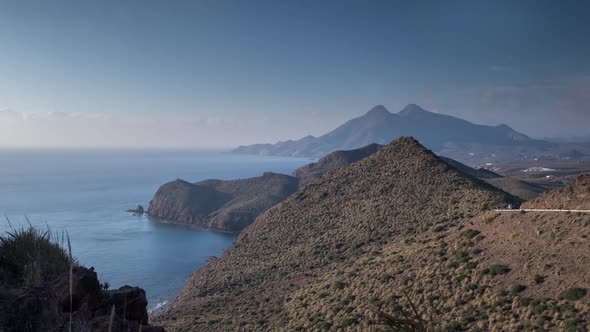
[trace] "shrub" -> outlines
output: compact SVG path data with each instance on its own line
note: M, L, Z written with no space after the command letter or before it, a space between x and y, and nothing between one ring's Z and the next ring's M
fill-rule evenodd
M405 296L407 303L405 307L401 305L395 306L396 309L394 314L389 314L379 310L374 310L378 318L376 324L383 326L385 331L396 331L419 332L430 332L435 331L436 325L432 317L426 318L426 313L419 310L418 305L412 301L407 294Z
M344 282L340 281L336 281L332 286L332 289L337 290L341 290L345 288L346 284Z
M541 284L545 282L545 276L537 275L535 275L534 277L534 281L536 285Z
M509 267L505 265L496 264L489 267L489 274L491 274L493 276L506 274L510 272L511 271L510 267Z
M448 228L445 226L440 225L435 227L434 227L433 231L436 232L442 232L446 230Z
M568 332L574 332L578 331L579 323L578 319L571 319L567 321L565 325L565 331Z
M31 227L26 228L14 229L0 236L0 266L17 280L18 284L27 287L38 287L43 283L51 280L59 275L68 271L71 263L76 264L69 256L66 251L54 237L50 230L42 231Z
M471 239L475 237L480 234L480 231L475 230L471 229L465 233L465 236L469 239Z
M510 289L511 293L514 295L518 294L522 292L527 288L526 286L517 284L518 285L512 285Z
M587 294L587 290L583 288L571 288L566 290L562 293L561 297L566 300L573 301L581 299Z

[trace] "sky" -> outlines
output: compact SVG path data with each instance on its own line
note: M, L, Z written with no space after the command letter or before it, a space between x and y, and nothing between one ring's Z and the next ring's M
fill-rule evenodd
M0 0L0 147L228 147L320 135L382 103L393 113L412 102L432 111L451 115L482 124L506 124L535 138L590 136L590 3L586 1L346 1L224 1L55 1Z

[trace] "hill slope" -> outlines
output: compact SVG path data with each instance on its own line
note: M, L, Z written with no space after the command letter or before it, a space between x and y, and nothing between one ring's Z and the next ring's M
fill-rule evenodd
M163 219L200 228L205 228L222 231L237 232L253 222L259 214L280 202L297 190L298 186L298 179L291 176L267 172L263 176L246 179L234 180L207 180L195 183L191 183L181 180L172 181L161 186L149 205L148 214Z
M523 205L524 208L537 209L569 209L590 210L590 174L585 174L577 176L575 183L564 188L549 191L537 198Z
M321 176L329 171L343 167L369 156L381 149L384 146L377 144L371 144L361 148L352 150L342 150L333 152L319 159L318 162L309 164L301 167L294 171L293 175L299 178L302 184L305 184Z
M482 158L482 155L496 155L498 159L503 154L515 155L521 153L539 152L554 146L554 144L542 141L534 140L516 131L505 125L494 126L478 125L455 117L429 112L411 103L398 113L390 113L385 107L378 105L362 116L351 120L330 132L319 137L308 136L300 140L281 142L274 144L262 144L238 147L235 152L240 153L288 156L300 156L317 158L337 150L347 150L356 149L373 143L386 144L401 136L414 136L426 146L436 152L464 162L473 160L467 152L474 153L475 158Z
M353 164L328 173L260 216L256 222L243 231L238 240L220 259L194 273L182 293L158 320L172 330L261 330L325 329L343 324L346 330L361 330L371 322L361 320L373 298L386 297L383 287L395 292L395 284L403 281L381 269L374 269L370 262L381 258L395 246L427 233L459 226L465 219L497 206L502 206L517 199L482 181L462 173L451 167L411 138L400 138L368 157ZM403 261L389 261L390 267L411 271ZM424 263L416 261L414 266L419 269ZM446 291L453 292L449 284Z
M479 178L495 187L525 200L529 200L535 198L548 189L540 185L517 179L510 177L506 177L483 168L475 169L449 158L440 157L446 162L460 171L473 176Z

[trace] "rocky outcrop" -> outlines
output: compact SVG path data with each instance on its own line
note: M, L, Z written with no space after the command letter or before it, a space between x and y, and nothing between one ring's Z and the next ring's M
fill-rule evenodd
M129 213L140 215L143 215L145 211L143 206L142 205L138 205L136 209L130 209L126 211Z
M577 176L575 183L564 188L548 191L537 198L524 204L522 208L537 209L561 209L584 210L590 210L590 174L585 174Z
M18 281L11 281L6 273L0 273L0 331L68 331L71 323L71 331L80 331L90 329L94 331L139 331L148 332L164 332L163 328L148 325L147 302L144 289L136 287L124 286L117 290L104 290L100 285L97 274L94 269L77 266L72 269L71 290L70 294L70 275L67 270L52 280L40 286L32 288L27 288L20 286Z
M268 172L259 177L236 180L207 180L195 183L190 183L180 179L165 184L160 187L150 204L148 210L149 214L158 218L195 227L227 232L238 232L253 222L258 215L282 201L298 189L299 180L291 176Z

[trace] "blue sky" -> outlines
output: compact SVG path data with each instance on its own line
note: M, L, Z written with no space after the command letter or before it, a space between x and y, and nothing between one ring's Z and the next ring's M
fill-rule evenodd
M396 112L408 103L416 103L430 110L462 117L475 122L490 124L506 123L534 137L590 135L590 22L590 5L582 1L436 1L407 3L392 1L20 1L0 1L0 146L149 146L214 147L280 140L320 134L380 103Z

